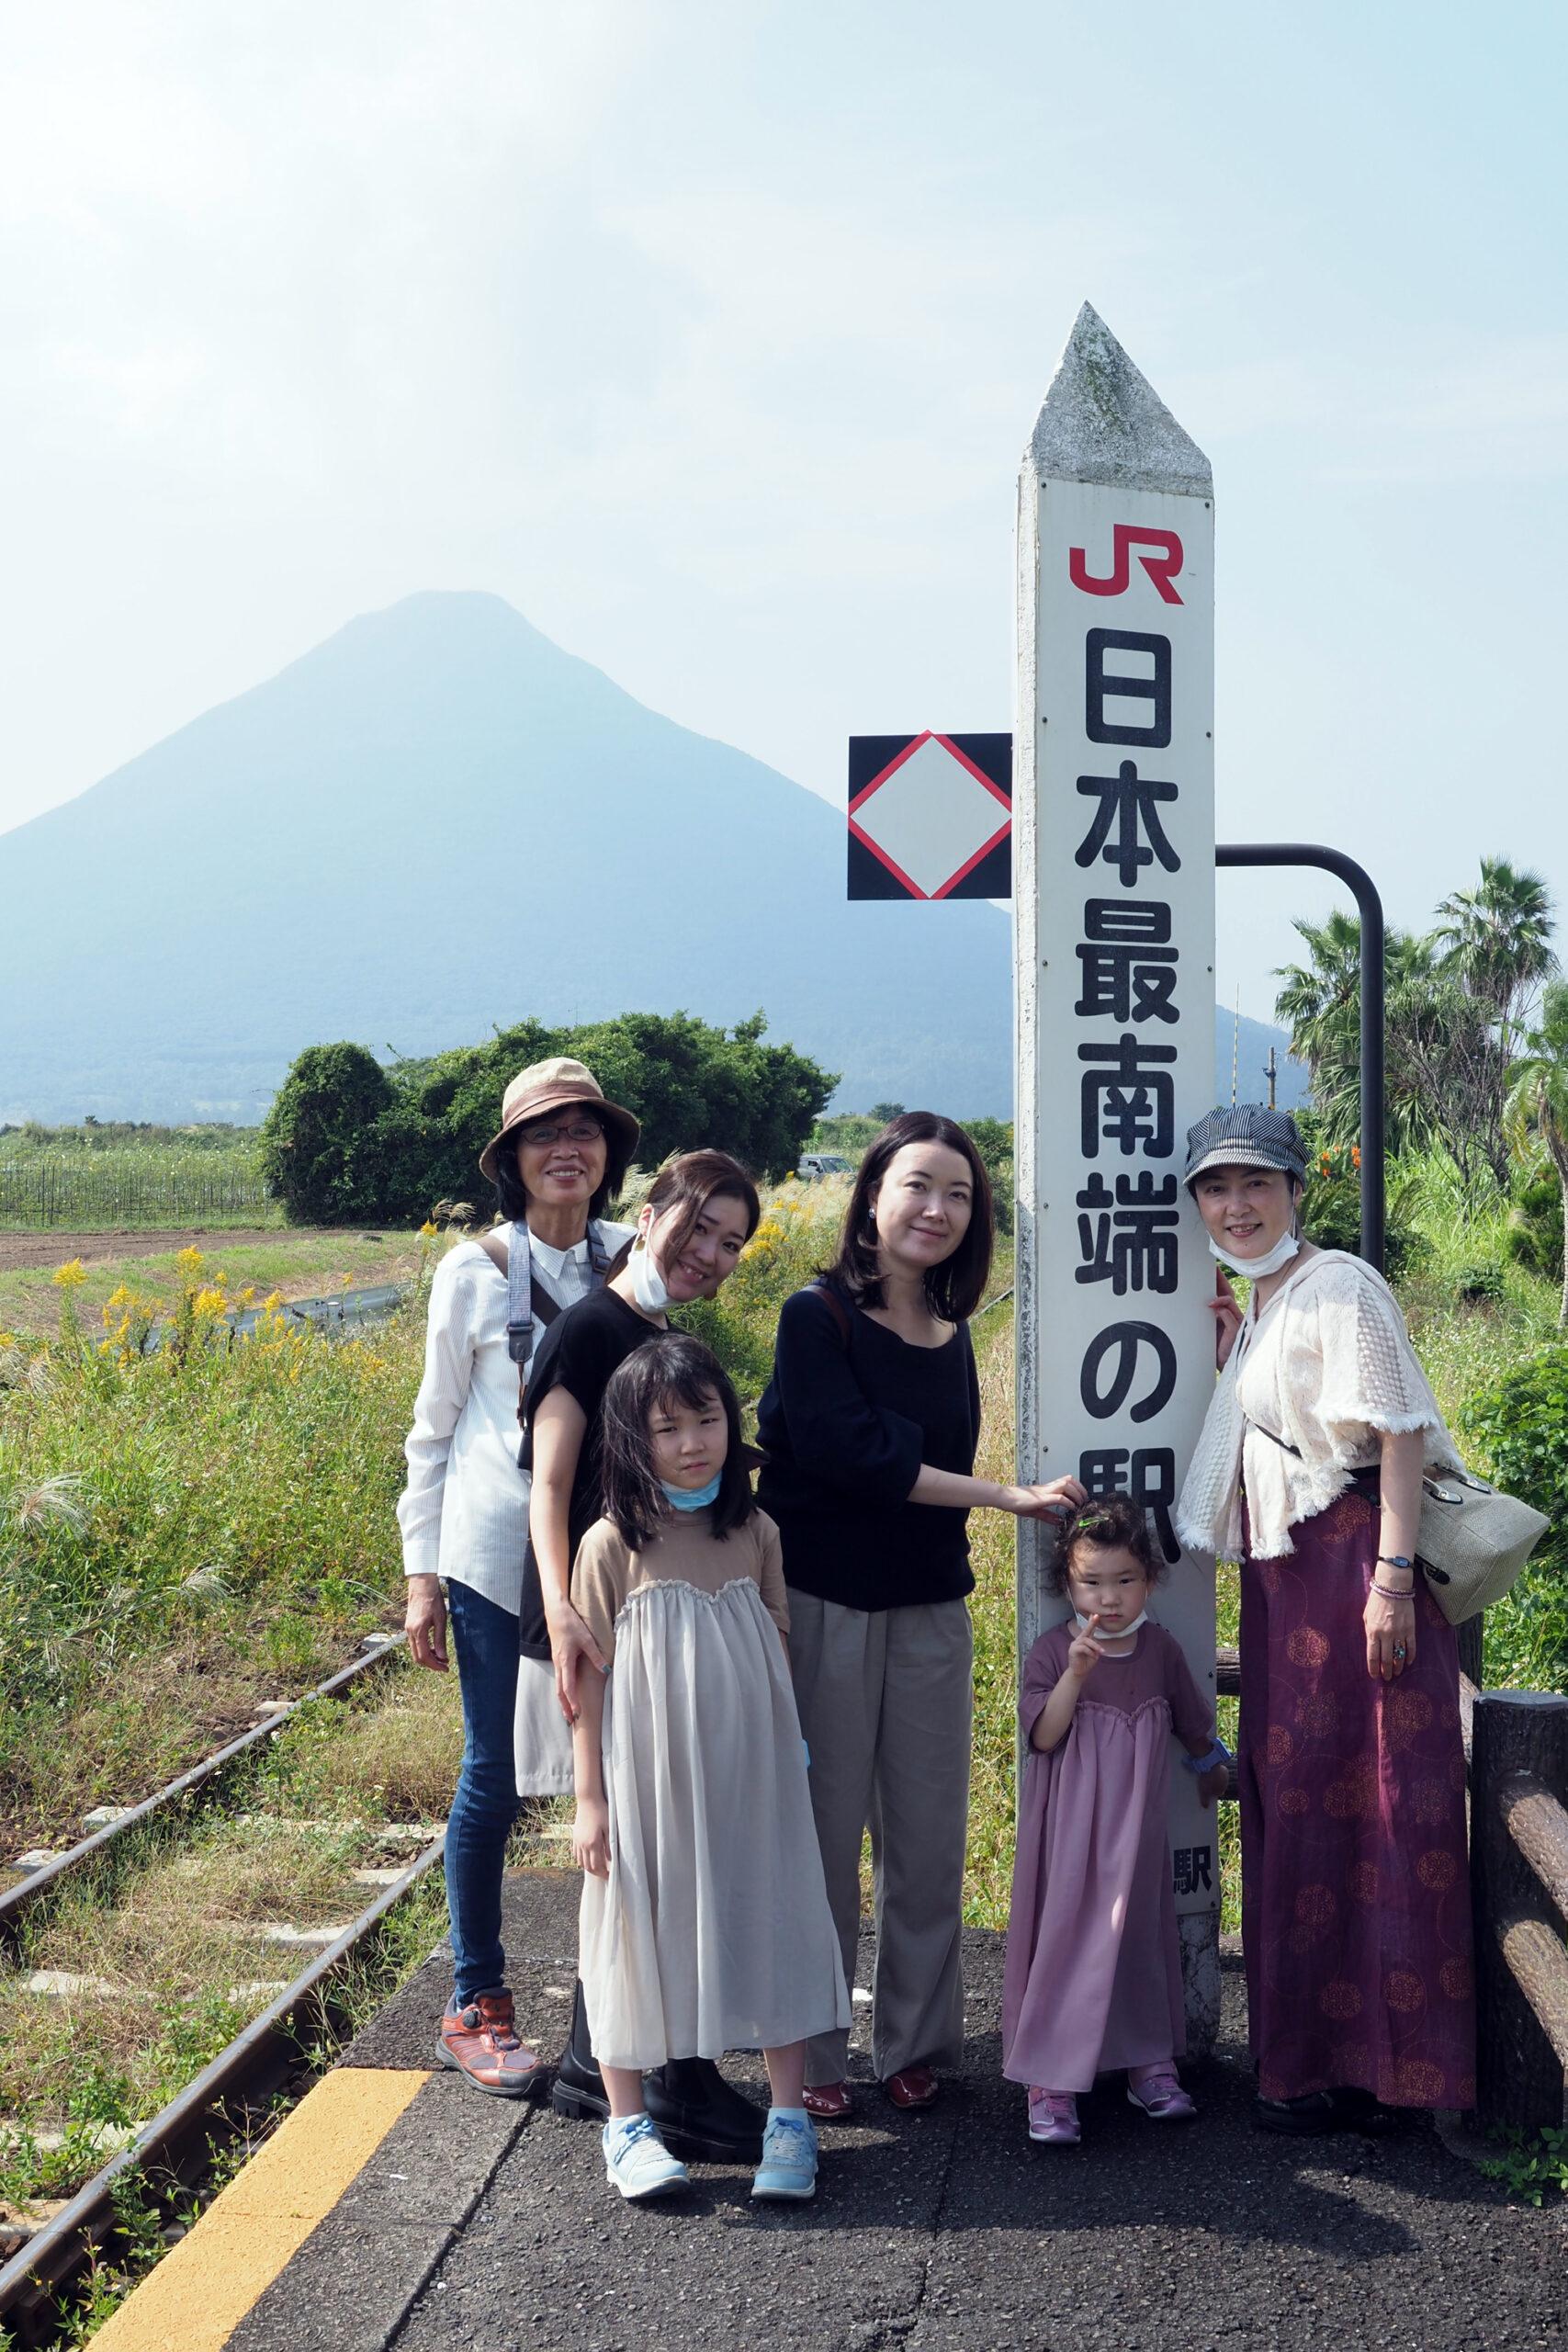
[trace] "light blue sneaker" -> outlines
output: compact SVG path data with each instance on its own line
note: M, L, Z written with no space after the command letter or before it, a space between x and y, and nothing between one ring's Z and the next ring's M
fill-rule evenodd
M761 2162L755 2174L751 2194L754 2199L808 2200L815 2196L818 2164L818 2143L815 2129L805 2110L772 2109L769 2112L764 2133Z
M602 2144L607 2177L627 2201L640 2201L689 2187L689 2171L665 2147L649 2117L644 2113L628 2119L612 2120L603 2127Z

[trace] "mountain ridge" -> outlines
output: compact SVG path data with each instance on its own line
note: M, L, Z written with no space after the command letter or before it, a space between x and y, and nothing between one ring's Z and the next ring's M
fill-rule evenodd
M842 813L758 760L646 708L594 665L557 647L498 595L430 590L356 617L273 675L201 714L76 797L0 837L0 997L10 1013L0 1050L0 1117L258 1117L299 1050L342 1035L412 1056L473 1041L531 1012L552 1023L679 1008L728 1026L763 1006L773 1034L843 1074L840 1101L922 1100L1006 1116L1011 1097L1010 939L1005 916L981 902L935 906L845 900ZM1229 1014L1219 1067L1229 1070Z

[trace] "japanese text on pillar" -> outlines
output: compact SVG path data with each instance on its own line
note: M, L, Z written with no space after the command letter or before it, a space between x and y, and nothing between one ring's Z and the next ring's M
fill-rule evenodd
M1090 1420L1104 1422L1124 1413L1140 1442L1084 1447L1077 1470L1090 1497L1126 1492L1151 1511L1167 1558L1180 1556L1170 1517L1178 1472L1173 1446L1160 1442L1159 1419L1176 1389L1177 1354L1170 1335L1135 1311L1138 1294L1168 1295L1178 1290L1180 1218L1175 1111L1182 1017L1180 956L1163 877L1179 873L1180 777L1168 773L1175 681L1171 636L1090 626L1083 637L1083 730L1087 754L1107 746L1095 770L1077 776L1084 828L1075 855L1083 877L1077 947L1081 1152L1087 1173L1077 1195L1077 1282L1103 1295L1106 1318L1086 1345L1079 1370L1079 1399ZM1084 549L1071 549L1068 574L1078 594L1103 599L1127 588L1129 542L1142 535L1117 525L1111 576L1090 577ZM1180 538L1164 532L1165 556L1146 566L1165 602L1179 604Z

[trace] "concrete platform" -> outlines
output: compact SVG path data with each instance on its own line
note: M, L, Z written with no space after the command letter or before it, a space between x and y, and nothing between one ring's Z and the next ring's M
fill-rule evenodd
M1085 2145L1076 2153L1033 2149L1024 2138L1021 2093L998 2075L1000 1939L966 1935L969 2022L965 2069L928 2113L901 2115L865 2080L853 2125L826 2133L818 2199L807 2209L753 2208L746 2174L699 2167L689 2197L643 2211L626 2208L604 2183L594 2130L477 2095L448 2074L431 2074L246 2313L217 2335L181 2334L178 2352L671 2352L757 2345L774 2352L1235 2352L1247 2347L1386 2346L1422 2352L1561 2346L1568 2296L1568 2219L1513 2205L1450 2152L1424 2119L1392 2141L1280 2142L1251 2128L1240 1968L1226 1962L1224 2019L1216 2057L1188 2075L1201 2117L1187 2129L1151 2126L1110 2082L1084 2105ZM551 2054L564 2039L574 1967L576 1880L540 1871L508 1881L507 1933L520 2016ZM434 2022L450 1984L449 1962L438 1955L388 2007L298 2113L357 2068L376 2086L432 2068ZM149 2287L99 2338L112 2352L139 2352L157 2337L116 2336ZM234 2238L221 2219L228 2191L185 2245L194 2251L211 2224L214 2254ZM761 2079L740 2060L735 2077L761 2095ZM289 2201L309 2211L308 2185Z

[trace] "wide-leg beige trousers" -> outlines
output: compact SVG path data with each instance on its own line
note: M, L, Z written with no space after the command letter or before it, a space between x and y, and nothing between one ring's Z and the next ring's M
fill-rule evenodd
M962 2056L964 2014L960 1939L973 1708L971 1626L963 1600L867 1612L829 1602L791 1588L789 1645L796 1702L810 1757L810 1788L829 1900L839 1935L846 1981L853 1985L860 1917L860 1863L863 1831L870 1829L874 1867L876 1951L873 1986L873 2054L879 2080L915 2064L958 2064ZM839 2081L847 2071L848 2032L835 2031L808 2043L806 2079L814 2085Z

